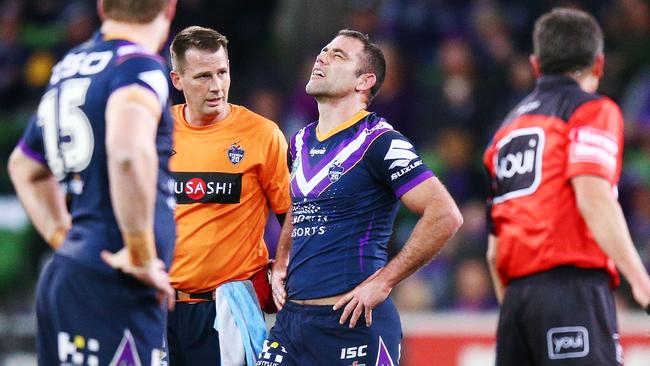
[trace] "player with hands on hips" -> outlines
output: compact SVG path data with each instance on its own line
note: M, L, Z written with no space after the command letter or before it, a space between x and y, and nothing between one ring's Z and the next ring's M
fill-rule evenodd
M388 297L394 286L433 258L463 222L460 212L444 186L424 164L409 140L394 129L384 118L366 110L381 87L386 71L383 52L363 34L352 30L343 30L318 53L306 90L318 103L319 119L298 131L290 140L291 186L292 208L283 225L272 273L273 296L280 310L257 364L272 362L281 366L354 364L397 365L400 357L401 327L396 308ZM404 247L388 262L387 245L400 201L420 218Z

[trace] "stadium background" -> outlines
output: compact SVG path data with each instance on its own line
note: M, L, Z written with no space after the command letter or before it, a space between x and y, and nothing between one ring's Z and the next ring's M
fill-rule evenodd
M447 186L461 208L466 222L457 235L434 261L398 286L391 295L402 312L406 339L403 350L404 365L452 365L467 366L492 365L497 306L491 288L484 259L486 241L484 205L486 183L480 158L491 134L507 111L533 87L534 79L527 61L534 18L555 6L576 6L592 12L603 25L606 39L606 75L599 90L621 104L626 118L625 164L619 189L621 202L635 242L646 264L650 266L650 0L543 1L489 0L219 0L180 0L172 33L193 24L215 28L229 38L232 81L230 101L245 106L277 122L288 136L317 116L316 104L303 90L316 54L340 28L352 28L369 34L384 50L389 66L385 84L370 109L386 117L401 132L413 140L426 161ZM87 39L98 24L94 0L5 0L0 2L0 366L34 365L34 286L39 271L51 252L30 226L6 175L6 162L39 98L53 65L70 47ZM624 285L616 293L628 366L650 365L650 322L632 302L629 289ZM405 241L417 218L400 211L391 246L394 253ZM278 226L272 221L267 228L271 239L277 232ZM177 103L181 97L177 92L173 97Z

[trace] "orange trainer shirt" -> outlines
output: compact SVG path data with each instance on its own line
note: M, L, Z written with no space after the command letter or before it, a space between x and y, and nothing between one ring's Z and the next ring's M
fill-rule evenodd
M286 213L290 207L289 176L286 157L287 144L284 136L276 124L240 106L231 104L231 114L225 119L211 126L191 126L184 117L185 104L172 106L172 114L174 118L174 149L170 162L170 168L175 177L177 238L173 262L170 273L172 287L179 290L192 293L210 291L224 282L247 279L267 264L269 257L263 234L270 207L276 213Z

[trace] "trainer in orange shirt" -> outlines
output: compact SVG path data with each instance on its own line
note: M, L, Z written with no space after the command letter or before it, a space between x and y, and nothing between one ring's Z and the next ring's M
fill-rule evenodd
M219 289L223 284L244 281L247 289L244 293L259 313L259 304L249 279L256 273L265 273L269 257L263 234L270 206L281 221L290 206L288 170L286 160L287 145L284 137L276 124L240 106L228 103L230 76L226 37L211 29L194 26L185 29L176 35L171 46L173 70L171 76L174 86L183 92L186 103L173 107L175 142L170 167L175 176L177 239L173 263L170 273L172 286L176 289L178 303L175 310L169 314L168 331L171 365L216 365L230 363L234 358L253 354L246 341L240 342L241 335L229 333L219 337L216 317L219 310ZM254 322L250 317L246 317L246 323Z

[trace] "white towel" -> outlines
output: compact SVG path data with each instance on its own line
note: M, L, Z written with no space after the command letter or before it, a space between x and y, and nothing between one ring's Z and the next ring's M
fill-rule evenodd
M222 366L234 366L255 365L257 357L262 350L262 346L267 334L266 327L257 297L251 281L250 280L230 282L223 284L216 289L215 297L216 315L214 327L218 331Z

